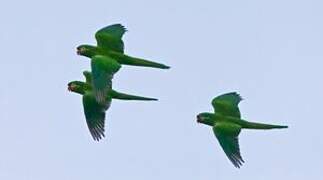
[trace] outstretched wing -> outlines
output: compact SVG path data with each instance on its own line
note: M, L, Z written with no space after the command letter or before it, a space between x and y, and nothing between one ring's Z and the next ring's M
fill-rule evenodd
M120 69L121 65L115 60L107 56L104 56L98 55L93 57L91 61L92 75L92 85L95 97L97 101L101 104L105 104L105 103L107 96L108 91L112 89L112 80L115 73Z
M242 164L244 161L241 156L240 151L238 139L238 136L242 128L238 125L230 123L225 123L221 122L223 123L218 123L213 127L213 131L219 142L222 148L229 159L233 164L235 167L239 168Z
M104 137L105 137L104 133L105 129L104 127L105 121L105 113L106 109L101 105L98 103L97 102L93 94L88 92L83 95L83 104L84 112L86 119L87 125L92 136L94 140L98 141Z
M126 31L125 27L120 24L115 24L103 28L97 31L95 35L96 41L97 39L97 44L98 46L103 48L104 49L110 50L122 53L124 53L124 44L122 40L122 37L127 30Z
M239 109L238 105L241 100L242 100L241 96L237 93L236 92L233 92L225 94L215 97L212 101L212 105L214 108L215 113L219 113L226 116L231 116L239 118L241 118L240 110Z

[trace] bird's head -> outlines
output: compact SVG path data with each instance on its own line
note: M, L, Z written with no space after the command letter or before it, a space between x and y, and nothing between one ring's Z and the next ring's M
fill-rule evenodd
M215 122L214 118L214 114L205 112L198 114L197 117L197 121L198 123L202 123L208 125L213 126Z
M83 82L79 81L71 81L73 82L69 82L68 85L68 90L76 93L81 94L83 95L88 88L89 88L87 84Z
M95 55L96 49L96 47L95 46L87 45L81 45L76 48L77 52L78 55L85 56L90 58Z

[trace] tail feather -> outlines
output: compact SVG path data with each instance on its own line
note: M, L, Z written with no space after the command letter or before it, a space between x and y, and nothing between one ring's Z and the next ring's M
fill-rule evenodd
M288 126L283 125L279 125L265 124L261 123L247 122L247 120L244 124L243 128L250 129L277 129L288 128Z
M143 59L139 58L137 58L125 55L120 53L112 52L111 51L111 56L112 56L116 59L117 59L119 63L127 65L138 66L149 67L163 69L169 69L170 67L166 65L159 63Z
M114 90L111 90L111 97L115 99L126 100L135 100L150 101L156 101L159 100L155 98L145 97L139 96L127 94L118 92Z

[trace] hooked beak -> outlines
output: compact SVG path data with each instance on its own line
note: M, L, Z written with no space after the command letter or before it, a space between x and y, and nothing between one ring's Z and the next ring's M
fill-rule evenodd
M77 49L77 53L76 51L77 55L81 55L81 53L79 49Z
M71 86L68 86L68 91L72 91L72 90Z
M197 123L202 123L202 120L200 116L198 114L197 116Z

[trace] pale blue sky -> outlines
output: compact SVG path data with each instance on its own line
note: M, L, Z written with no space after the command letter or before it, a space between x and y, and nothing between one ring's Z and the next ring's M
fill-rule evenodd
M239 179L247 180L254 179L262 180L285 179L301 180L306 179L318 179L322 177L323 159L322 112L323 92L322 68L323 48L323 2L318 0L275 0L267 1L245 0L216 1L212 0L188 1L150 1L146 0L92 1L59 0L48 2L37 0L23 1L2 1L0 8L1 75L3 83L0 90L1 125L0 130L1 153L0 158L0 179L13 180L109 180L181 179L190 180ZM76 55L74 47L84 43L95 43L93 35L97 29L113 23L123 23L129 30L124 38L127 54L157 61L173 66L171 70L125 67L114 77L114 88L124 92L160 98L160 102L134 102L114 101L107 115L107 138L97 144L92 140L86 126L80 96L67 92L68 81L83 79L81 72L89 67L89 60ZM213 97L229 91L238 91L245 99L240 105L243 117L248 120L269 123L289 125L288 130L256 131L243 131L240 136L241 153L246 162L241 169L236 169L225 156L210 128L196 123L196 113L212 110L210 102Z

